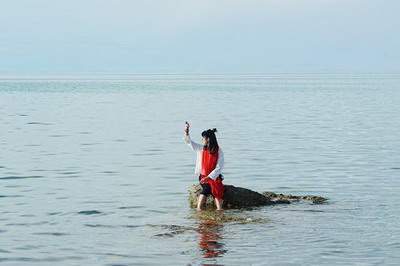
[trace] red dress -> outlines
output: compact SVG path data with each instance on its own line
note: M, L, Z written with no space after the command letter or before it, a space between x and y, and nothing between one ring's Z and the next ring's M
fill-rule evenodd
M215 168L217 164L218 158L218 151L214 153L210 153L210 151L206 149L203 149L202 154L202 162L201 177L205 177L209 175ZM219 176L214 180L208 177L205 183L209 184L211 188L211 192L214 198L221 199L223 198L224 188L224 186L222 182L222 178Z

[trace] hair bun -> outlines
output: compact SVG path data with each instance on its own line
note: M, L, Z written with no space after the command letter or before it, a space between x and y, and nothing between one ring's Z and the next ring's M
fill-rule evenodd
M214 128L212 130L214 133L218 131L216 130L218 129Z

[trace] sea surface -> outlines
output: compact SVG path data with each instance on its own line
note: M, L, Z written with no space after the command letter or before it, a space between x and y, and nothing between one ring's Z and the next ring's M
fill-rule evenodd
M288 74L258 75L242 74L238 75L132 75L79 77L1 78L0 86L0 265L400 265L400 74ZM183 141L184 121L190 121L192 139L200 143L203 129L218 128L217 137L225 155L224 183L260 191L270 191L299 195L320 195L330 199L324 205L306 202L241 210L225 210L226 221L212 222L189 208L187 189L198 180L194 175L195 155Z

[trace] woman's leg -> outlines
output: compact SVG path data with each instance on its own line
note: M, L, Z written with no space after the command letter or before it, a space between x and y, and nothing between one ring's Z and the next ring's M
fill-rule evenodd
M203 204L206 198L206 196L202 194L200 194L198 198L197 207L197 211L201 211L201 207Z
M224 210L222 209L223 203L223 199L219 199L215 198L215 203L218 211L219 210Z
M202 190L198 198L197 206L197 210L200 211L202 206L205 202L207 198L208 195L211 195L211 186L209 184L205 183L206 184L201 184Z

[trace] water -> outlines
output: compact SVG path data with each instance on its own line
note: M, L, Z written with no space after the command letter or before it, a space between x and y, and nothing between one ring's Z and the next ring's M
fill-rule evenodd
M400 75L305 75L280 75L196 76L123 76L99 79L0 80L0 213L0 262L4 265L215 265L382 265L398 265L400 261L400 215L399 204L400 180ZM243 218L245 222L231 222L213 223L196 215L188 206L187 188L198 179L193 175L195 155L182 141L184 120L192 122L192 138L200 142L201 130L214 127L219 130L218 137L225 154L225 183L261 191L321 195L329 198L329 204L315 205L307 203L225 212L227 216Z

